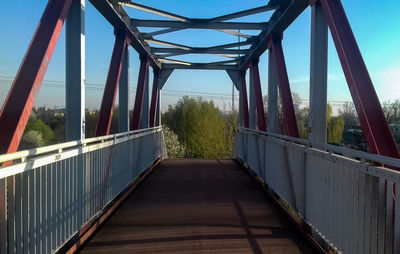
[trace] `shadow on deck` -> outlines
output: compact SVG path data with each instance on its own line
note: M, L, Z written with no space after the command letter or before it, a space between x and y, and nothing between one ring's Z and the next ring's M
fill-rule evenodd
M230 160L206 160L165 160L152 172L85 246L81 253L315 253L303 238L283 219L269 202L265 194L247 173L237 162Z

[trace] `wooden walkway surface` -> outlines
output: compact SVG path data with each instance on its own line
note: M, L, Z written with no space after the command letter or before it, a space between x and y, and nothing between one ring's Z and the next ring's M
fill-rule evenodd
M268 201L265 194L248 174L237 162L230 160L209 160L186 159L182 160L165 160L146 178L126 201L100 229L80 253L237 253L314 253L301 236L288 224L283 219Z

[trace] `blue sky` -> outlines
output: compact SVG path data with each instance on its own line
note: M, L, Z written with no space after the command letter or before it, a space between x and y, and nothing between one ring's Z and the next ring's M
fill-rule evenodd
M400 99L400 19L398 15L400 10L400 0L342 0L343 4L379 97L381 101ZM10 1L0 0L0 32L3 36L0 41L0 104L2 105L27 48L48 0L16 0ZM86 106L92 108L99 107L105 82L114 42L113 29L101 15L86 1L86 81L87 85L86 98ZM162 109L174 103L184 94L196 95L192 92L198 92L207 98L215 100L220 107L230 108L229 95L232 91L232 83L223 71L175 71L164 88L164 95L162 99ZM288 29L284 35L283 45L292 92L298 92L306 102L309 92L310 24L310 9L308 8ZM189 17L208 18L263 5L267 1L238 1L211 0L193 1L177 0L171 1L149 0L138 0L137 2ZM65 78L65 31L63 30L53 55L35 106L61 107L65 106L65 91L63 82ZM209 46L237 41L237 37L215 31L187 30L157 37L157 38L191 46ZM329 45L328 84L328 100L333 103L352 100L331 38ZM134 94L137 80L138 56L132 48L130 52L130 71L131 107L133 107ZM267 90L267 52L260 59L260 71L263 95ZM176 58L197 62L223 60L223 58L212 56L184 56ZM135 10L126 9L132 17L154 19L160 17ZM236 21L263 21L268 20L270 12L240 19Z

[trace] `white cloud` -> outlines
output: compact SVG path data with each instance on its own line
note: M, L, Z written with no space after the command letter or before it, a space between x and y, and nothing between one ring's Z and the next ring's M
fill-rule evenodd
M394 66L379 72L375 75L372 77L375 82L374 83L376 91L381 102L389 100L392 101L396 99L400 99L400 65L396 66Z

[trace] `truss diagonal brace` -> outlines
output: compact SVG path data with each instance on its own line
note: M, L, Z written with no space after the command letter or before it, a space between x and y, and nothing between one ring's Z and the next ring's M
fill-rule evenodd
M50 60L65 20L67 16L72 0L59 1L55 0L50 0L47 5L45 10L37 27L31 42L17 73L0 113L0 154L16 152L23 134L36 98L39 91Z
M138 82L137 87L135 101L133 113L131 120L130 130L138 130L140 127L142 113L143 103L144 94L146 82L146 78L149 66L149 58L146 56L141 56L141 62L139 72Z
M367 142L370 152L390 157L400 158L400 154L398 148L384 114L367 69L341 2L337 0L320 0L329 26L346 79L358 114L363 132L366 137Z
M299 137L299 135L295 113L293 103L289 82L283 51L281 43L282 35L280 34L273 34L271 38L270 44L273 56L279 83L279 91L282 101L286 133L289 137L290 136L297 138Z
M130 37L128 32L124 35L116 34L116 38L113 51L104 92L102 101L95 133L95 136L101 136L108 135L110 129L112 117L113 110L119 82L123 60L124 53L128 45L130 45L131 41Z

